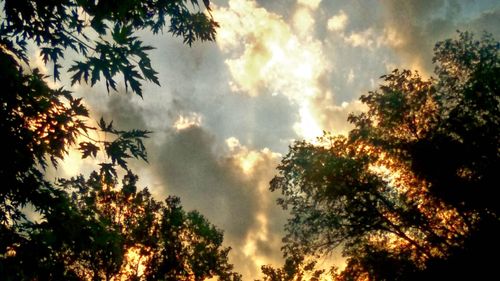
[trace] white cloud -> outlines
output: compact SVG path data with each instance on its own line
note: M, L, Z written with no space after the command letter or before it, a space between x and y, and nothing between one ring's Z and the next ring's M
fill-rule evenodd
M341 31L345 29L348 19L348 17L346 13L342 10L340 10L339 13L333 16L328 20L327 25L328 30L333 31Z
M277 160L281 158L281 154L273 152L269 149L265 148L259 151L250 149L246 146L242 145L238 139L234 137L229 137L231 138L226 139L226 143L231 153L231 157L234 161L237 166L242 170L244 174L248 176L253 174L256 166L267 159L272 159Z
M297 3L305 6L309 8L314 10L317 9L322 0L298 0Z
M362 103L358 100L353 100L349 102L342 102L341 105L336 105L332 103L328 103L324 102L329 98L327 97L318 97L315 101L315 105L319 107L318 112L320 123L325 130L330 132L334 134L342 134L346 135L354 126L347 121L349 114L362 112L366 110L366 105Z
M216 10L214 14L227 29L218 39L221 50L231 55L231 59L225 60L233 79L232 89L236 89L252 96L257 96L263 93L275 93L283 95L289 98L290 102L298 106L298 115L299 119L294 126L295 130L301 137L312 140L322 133L316 121L310 100L320 92L319 78L329 72L331 66L324 54L322 43L318 40L311 38L310 34L312 30L314 21L310 11L306 9L298 9L291 26L277 15L258 7L254 1L236 0L231 0L228 8ZM294 24L302 27L296 29L292 28ZM294 30L299 31L295 35Z
M177 131L186 129L193 126L198 127L202 124L202 116L197 113L192 112L188 115L179 115L176 121L174 122L173 126Z
M348 44L354 47L372 48L373 47L375 42L376 42L374 33L374 29L369 28L365 30L360 32L353 32L348 36L344 36L344 41Z
M311 37L314 31L314 27L315 21L313 17L313 15L310 9L304 8L300 8L295 11L293 18L293 24L294 30L296 30L297 31L299 36L302 37Z

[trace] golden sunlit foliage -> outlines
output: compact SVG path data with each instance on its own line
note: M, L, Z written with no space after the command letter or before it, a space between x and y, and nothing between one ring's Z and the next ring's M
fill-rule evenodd
M155 201L147 189L137 191L136 184L138 177L129 171L123 178L120 185L116 180L110 181L101 169L101 173L93 172L87 180L82 177L59 181L66 190L73 190L71 195L72 201L82 215L106 228L111 235L107 237L94 237L107 246L108 250L104 252L92 252L92 256L79 255L73 258L73 265L80 267L76 274L82 279L90 279L97 278L117 280L156 280L160 279L191 280L202 280L215 277L221 280L238 280L239 276L231 271L233 266L227 263L228 248L222 248L222 233L197 212L185 212L180 205L179 198L169 196L164 203Z
M498 173L500 166L499 142L500 138L500 74L499 43L487 34L479 41L475 41L470 33L459 33L459 40L449 40L437 43L435 48L436 78L424 79L416 72L396 70L381 77L385 82L376 90L359 98L368 108L367 112L350 116L349 120L355 126L348 136L334 136L327 134L315 143L301 141L294 143L278 168L280 174L271 181L271 190L280 191L282 196L277 202L292 215L287 224L283 250L286 256L320 256L340 247L347 260L345 269L332 272L334 280L456 280L493 274L494 267L487 253L500 248L497 237L500 233L499 203L491 197L499 182ZM296 280L291 278L271 278L277 271L266 268L263 272L272 280Z

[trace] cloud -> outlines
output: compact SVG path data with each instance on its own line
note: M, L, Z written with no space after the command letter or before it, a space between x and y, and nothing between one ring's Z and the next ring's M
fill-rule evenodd
M298 99L302 96L314 94L315 80L329 67L322 51L321 42L307 38L302 38L293 33L291 27L277 15L256 6L254 1L234 0L229 2L229 8L223 8L213 12L224 28L219 34L217 40L219 48L233 58L226 60L235 86L249 95L254 96L270 92L284 95L292 99ZM298 10L297 21L309 21L311 16L307 10Z
M499 32L499 10L482 7L486 1L475 1L477 7L466 1L406 1L384 0L376 3L328 1L273 1L229 0L214 8L213 16L221 24L216 43L197 43L190 48L183 45L181 39L145 35L141 38L159 48L150 54L154 65L160 74L161 87L145 84L144 100L129 94L106 94L103 84L90 92L85 85L76 89L85 95L97 118L103 115L121 128L142 128L154 131L147 145L150 165L133 161L134 168L141 178L142 185L147 185L160 200L169 194L179 195L186 209L197 209L225 232L225 244L232 247L231 260L248 281L258 277L260 266L265 263L280 264L282 229L286 216L275 204L276 194L268 192L268 183L273 176L280 157L278 153L285 153L292 139L313 139L325 130L344 134L352 127L346 120L349 113L365 109L356 98L377 86L378 77L396 67L431 69L432 45L437 41L454 35L455 29L464 26L480 31L481 27Z
M492 33L494 37L498 39L500 36L500 7L492 10L482 12L479 16L472 18L466 25L466 29L470 29L475 31L477 35L481 34L484 31Z
M385 28L391 32L393 40L389 40L388 43L399 42L390 46L401 55L406 62L408 68L417 69L429 72L432 68L431 62L432 46L440 30L447 29L452 26L452 19L445 16L451 16L451 12L446 15L440 15L439 10L446 9L447 1L442 0L438 1L432 1L428 0L422 1L406 1L386 0L382 2L384 9L383 17ZM440 18L440 26L435 26L438 28L426 30L426 26L432 25Z
M315 24L315 20L314 20L312 11L308 8L300 7L294 12L292 23L293 21L293 29L297 32L298 36L304 38L311 37L313 33L313 29Z
M299 4L307 7L314 10L317 9L321 2L321 0L297 0L298 5Z
M350 114L356 114L364 111L367 109L365 105L358 100L353 100L349 102L344 102L338 105L332 102L328 102L326 106L324 104L330 99L328 94L322 97L317 97L315 100L315 106L318 106L319 109L317 114L320 121L321 125L324 130L328 131L334 134L342 134L346 135L354 126L348 122L347 119Z
M278 15L268 12L264 9L258 7L254 1L236 0L231 0L228 8L223 8L214 11L214 15L223 27L217 36L217 43L221 50L226 53L232 54L233 59L229 59L225 61L228 66L234 82L235 90L241 90L252 96L257 96L267 87L268 75L273 73L272 68L276 66L277 61L284 61L288 56L281 47L286 45L290 40L291 36L291 30L286 24Z
M100 112L93 114L95 116L103 115L103 116L107 122L113 121L116 127L123 130L140 129L144 129L150 127L145 119L146 111L141 106L141 99L135 95L127 94L122 91L118 93L112 93L107 98L107 102L104 103L105 107L100 109ZM92 107L96 109L96 106Z
M248 183L242 183L238 172L230 162L218 158L215 152L215 137L199 127L188 127L188 128L169 134L164 143L155 149L155 160L157 172L165 184L167 194L175 194L181 197L182 201L189 206L194 206L204 214L216 220L212 221L230 233L243 237L252 225L253 217L257 207L254 203L256 199ZM237 215L243 219L234 222L229 218L233 215ZM240 202L243 198L245 202Z
M150 161L156 178L161 184L162 194L174 194L180 197L186 209L197 209L225 232L225 244L233 247L231 254L232 261L237 265L237 270L249 277L258 276L260 265L270 259L279 259L280 254L278 250L274 255L258 258L259 246L251 251L247 250L258 240L271 241L276 236L281 236L281 232L269 231L269 227L260 217L266 217L266 221L281 225L285 222L276 215L279 211L274 202L273 197L268 191L268 184L274 173L274 168L278 163L280 156L268 149L254 150L242 145L237 138L227 138L225 147L219 148L217 137L198 126L190 126L180 130L173 130L168 132L164 142L151 148L152 154Z
M313 116L310 99L319 93L319 78L331 68L323 52L323 47L321 42L312 38L314 23L311 9L299 8L295 13L291 24L285 22L282 18L259 7L255 1L233 0L229 2L229 8L224 8L214 11L214 16L218 18L224 30L218 37L218 44L222 51L228 54L231 58L226 60L233 81L233 90L247 94L254 97L264 94L273 94L286 96L291 103L298 106L298 119L294 127L296 133L305 138L313 139L322 133Z
M460 1L444 0L436 1L432 0L418 1L385 0L381 2L384 8L383 18L385 31L391 36L387 36L389 44L402 57L409 68L418 69L422 72L430 74L433 70L432 61L433 47L436 42L455 36L455 30L468 30L479 34L486 30L498 35L500 30L499 9L493 1Z
M353 83L355 76L353 69L350 69L348 75L347 74L347 78L346 82L349 84Z
M373 30L370 28L360 32L353 32L348 36L344 36L344 41L348 44L354 47L357 47L372 48L374 44L375 43L374 38Z
M274 170L281 158L281 154L273 152L267 148L265 148L259 151L250 149L240 143L238 139L232 137L225 140L230 152L228 158L245 175L243 176L252 181L256 192L260 196L259 209L255 215L255 227L248 232L243 246L242 251L247 258L252 257L247 262L253 263L254 268L258 268L262 265L281 261L281 256L278 254L281 247L282 227L285 220L285 214L275 203L277 198L277 194L270 193L268 189L270 179L274 176Z
M339 13L331 17L327 22L327 26L328 30L333 31L342 31L346 26L348 19L348 17L346 13L342 10L340 10Z
M189 113L191 114L185 115L179 115L176 121L174 122L173 127L177 130L183 130L192 127L198 127L201 125L202 121L202 116L194 112Z

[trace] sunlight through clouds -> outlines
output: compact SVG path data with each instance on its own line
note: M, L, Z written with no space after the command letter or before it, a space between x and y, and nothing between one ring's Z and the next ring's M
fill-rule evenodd
M188 115L179 115L177 119L174 123L173 126L177 131L186 129L193 126L198 127L201 125L202 121L202 116L197 113L191 113Z
M339 13L333 16L328 20L327 25L328 30L335 31L342 31L346 26L348 19L348 17L346 13L342 10L340 10Z
M261 242L268 243L269 236L268 225L268 219L266 213L262 213L257 215L257 226L253 230L248 233L245 243L243 247L243 251L244 255L251 259L256 267L270 263L271 261L268 256L261 255L258 251L258 245L259 241Z
M397 67L425 68L419 63L424 54L433 51L429 43L445 37L453 36L455 26L437 24L432 13L425 8L428 1L404 1L388 0L365 3L342 3L338 1L302 0L286 1L242 0L227 0L214 4L212 14L220 26L213 49L203 47L196 49L196 61L186 67L186 87L175 86L179 93L194 93L180 99L188 105L196 104L183 110L182 118L175 115L176 124L187 124L186 128L173 132L159 151L161 167L158 172L170 192L180 195L187 206L198 209L225 230L227 245L232 246L231 259L246 281L261 277L259 269L264 264L280 265L282 224L286 217L277 210L274 194L269 192L268 187L281 155L293 139L304 139L313 143L323 130L345 135L353 126L346 121L349 113L365 111L367 107L357 100L360 95L376 88L380 82L379 77ZM185 112L200 112L204 122L193 122ZM211 85L196 95L196 84ZM277 144L273 146L267 139L270 135ZM402 16L401 7L410 7ZM215 80L219 85L210 93ZM185 55L187 61L192 55Z
M299 36L303 38L310 37L311 37L311 31L312 31L314 27L315 21L309 8L305 8L299 7L294 14L293 19L293 28L297 31Z
M297 3L308 7L312 9L317 9L322 0L298 0Z
M231 0L228 8L221 8L214 11L214 15L220 22L222 28L217 40L219 48L231 57L225 61L233 78L232 89L255 97L268 91L288 97L291 103L298 107L298 120L294 126L296 133L301 137L309 140L313 140L322 134L311 101L320 91L319 78L330 70L331 66L324 55L322 43L312 37L314 26L313 10L318 7L320 1L300 1L301 6L296 11L291 24L287 23L279 16L258 7L255 1L241 0Z
M273 152L269 149L265 148L260 151L252 150L241 144L239 140L234 137L226 139L226 144L229 149L231 154L231 158L233 158L241 169L245 175L250 176L254 173L254 169L257 165L261 164L260 162L266 161L269 159L277 160L281 158L281 154Z
M146 143L149 165L135 160L130 164L141 178L139 186L147 186L158 200L162 200L168 195L178 195L187 209L196 209L224 231L224 244L231 247L230 261L243 276L243 280L253 280L262 276L260 269L265 264L281 265L283 228L287 215L275 202L280 195L269 191L269 183L289 145L295 140L305 140L318 145L316 137L323 135L323 130L336 134L347 134L353 125L346 121L349 114L365 111L367 107L358 100L359 96L377 88L382 81L378 77L397 68L418 69L424 76L432 71L430 54L434 42L453 36L456 29L488 21L488 26L498 27L500 8L485 14L480 7L469 9L480 1L412 1L408 0L348 1L297 0L285 1L251 0L221 0L211 4L213 19L219 23L216 42L197 42L190 47L183 45L181 38L140 34L141 39L158 48L151 51L151 60L158 72L162 87L150 84L144 84L144 99L126 94L124 89L106 94L105 86L99 83L93 87L75 84L70 89L86 98L94 119L103 116L108 121L113 119L118 128L142 128L153 131ZM75 176L80 173L88 174L107 158L81 160L81 154L76 148L71 150L57 171L49 173L50 178ZM31 60L45 74L51 75L52 65L45 66L37 49ZM448 13L445 3L460 2L463 7L456 17ZM47 81L53 87L62 86L50 76ZM137 249L133 248L126 254L132 260ZM100 141L106 140L106 135L90 136ZM483 30L473 30L477 36ZM96 126L90 119L89 125Z
M245 257L246 262L245 269L250 272L254 272L264 264L275 263L280 262L276 258L277 256L268 254L269 249L276 251L280 246L281 237L276 232L275 227L270 226L270 221L274 221L270 216L270 212L274 211L274 202L275 198L269 196L268 188L269 177L273 172L262 168L267 167L272 163L278 163L282 156L281 154L273 152L267 148L260 150L253 150L241 144L239 140L233 136L225 140L231 156L228 157L235 166L239 167L243 173L244 177L254 181L254 193L259 195L258 212L254 216L254 226L246 233L241 248L236 250Z

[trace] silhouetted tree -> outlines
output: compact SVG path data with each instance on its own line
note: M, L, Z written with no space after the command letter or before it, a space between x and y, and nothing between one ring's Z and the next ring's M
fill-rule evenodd
M81 176L68 180L61 180L60 184L67 190L73 190L71 198L81 214L93 219L117 237L93 237L101 244L105 242L104 252L94 251L84 248L72 262L72 266L82 279L108 279L111 275L114 279L137 280L203 280L217 276L219 280L239 280L239 275L232 272L232 267L227 260L229 249L221 246L223 239L222 232L208 222L202 215L195 211L186 213L180 205L180 200L175 197L169 197L163 202L155 201L147 189L137 190L136 184L138 177L130 172L123 176L122 183L118 184L115 177L107 178L106 171L102 170L95 172L86 180Z
M145 130L120 131L101 119L97 129L87 125L88 111L80 98L74 98L71 92L63 88L55 89L47 84L48 77L31 66L27 54L27 46L38 47L44 62L53 66L53 80L59 80L61 75L61 60L69 53L76 58L67 70L71 75L71 83L88 82L92 85L103 78L108 89L116 89L116 76L122 74L126 88L142 96L141 82L146 79L158 84L158 79L146 52L153 47L144 45L134 33L147 28L157 34L170 20L169 31L191 45L194 40L213 40L217 23L199 9L197 1L2 1L3 10L0 28L0 83L2 87L0 98L0 133L5 150L0 166L0 280L107 280L124 278L128 280L166 280L218 278L222 280L237 280L240 276L232 272L232 267L227 260L228 249L222 247L222 233L197 212L186 213L181 207L178 199L170 196L164 203L155 201L146 189L138 191L136 186L137 178L128 168L127 161L131 158L147 159L143 140L150 133ZM95 157L101 152L105 159L100 168L86 179L81 176L54 183L45 179L45 170L49 164L57 167L57 162L65 157L69 149L76 144L84 157ZM105 132L109 139L96 140L91 137L95 131ZM121 185L117 182L121 171L125 173Z
M213 19L200 11L196 11L187 5L200 8L197 0L163 1L153 0L143 1L139 0L115 1L62 1L4 0L4 15L0 29L0 42L2 49L14 53L18 58L27 62L26 48L28 43L34 43L40 50L44 63L53 62L53 79L59 79L61 66L59 62L68 50L78 55L68 70L72 75L71 80L73 84L83 80L93 85L103 77L107 87L116 90L115 76L122 74L126 88L130 87L137 95L142 95L141 81L146 80L159 84L156 72L152 69L150 60L146 52L154 48L145 45L134 33L143 30L149 30L156 34L164 29L167 18L170 22L168 32L183 38L184 42L190 45L196 40L215 40L215 28L219 26Z
M266 265L262 266L261 269L264 276L263 281L319 281L325 274L324 270L319 269L315 269L316 261L311 261L305 260L303 256L291 256L286 259L283 268L273 268L272 266Z
M500 248L498 238L500 233L499 206L496 195L500 178L500 91L500 44L486 33L480 41L475 41L470 33L460 33L458 40L447 40L436 44L434 57L436 78L424 79L416 72L395 70L390 74L382 76L384 82L379 89L362 96L361 101L368 106L368 111L348 118L355 128L346 136L334 136L327 134L314 144L303 141L296 142L278 167L279 173L271 182L271 190L281 192L282 196L277 202L292 215L287 224L284 251L285 256L322 254L340 247L347 260L347 267L336 275L336 280L435 280L440 277L449 280L475 279L487 276L495 271L494 260L489 253L496 253Z

